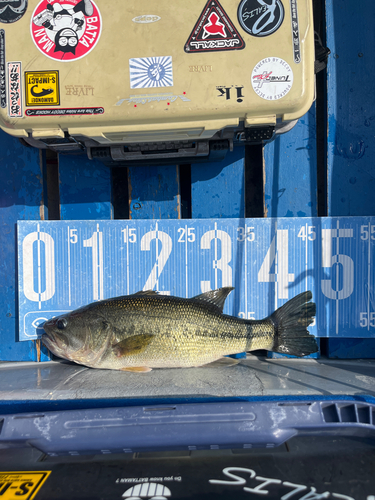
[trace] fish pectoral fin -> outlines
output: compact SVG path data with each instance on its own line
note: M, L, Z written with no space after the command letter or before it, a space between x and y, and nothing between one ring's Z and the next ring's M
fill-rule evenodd
M195 296L190 300L198 300L205 303L215 307L217 312L221 314L223 311L225 301L229 294L234 288L232 287L224 287L222 288L206 292L202 294Z
M227 367L236 365L242 360L238 359L235 359L226 357L222 357L210 363L203 365L200 366L203 367L208 367L212 368L217 367Z
M141 334L126 338L112 346L112 350L117 357L132 355L141 353L145 350L152 340L154 336L153 334Z
M125 367L120 369L121 371L136 372L149 372L153 369L145 366L141 366L139 367Z

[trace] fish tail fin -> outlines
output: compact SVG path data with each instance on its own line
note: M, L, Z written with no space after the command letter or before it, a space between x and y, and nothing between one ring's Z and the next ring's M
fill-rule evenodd
M307 291L298 295L290 300L278 309L270 316L275 328L275 336L272 351L279 353L292 355L300 357L312 354L318 351L318 346L315 337L309 333L307 327L314 321L314 317L316 313L316 304L311 302L312 296L311 291Z

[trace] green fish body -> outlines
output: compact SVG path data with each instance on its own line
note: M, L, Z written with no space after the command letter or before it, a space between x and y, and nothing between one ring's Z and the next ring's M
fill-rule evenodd
M143 292L96 302L50 320L44 324L45 333L41 339L46 347L58 356L90 367L134 371L149 371L153 368L195 367L212 364L234 364L239 361L224 356L241 352L262 349L303 356L318 350L315 338L307 331L307 326L312 323L316 305L311 302L312 292L305 292L290 300L269 317L262 320L246 320L222 314L225 299L232 289L228 287L208 292L190 299L161 295L154 292Z

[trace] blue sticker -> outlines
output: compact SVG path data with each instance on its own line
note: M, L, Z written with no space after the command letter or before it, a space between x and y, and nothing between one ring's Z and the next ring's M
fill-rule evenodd
M172 56L167 56L165 57L135 58L129 59L130 81L131 88L171 87L173 86Z

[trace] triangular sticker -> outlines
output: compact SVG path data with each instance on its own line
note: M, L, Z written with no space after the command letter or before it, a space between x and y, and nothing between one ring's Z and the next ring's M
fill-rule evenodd
M245 48L245 43L239 33L218 1L219 0L208 0L185 45L184 49L186 53L219 51L232 50L239 50Z

